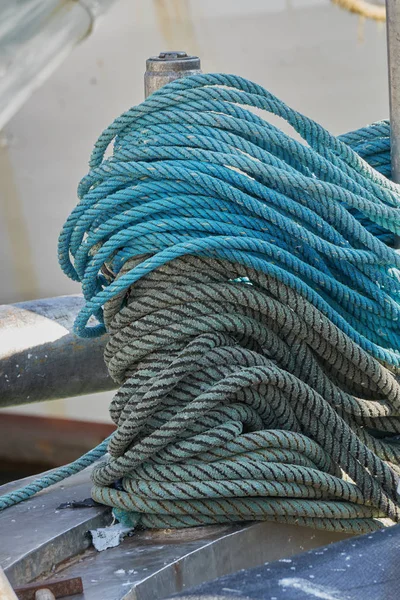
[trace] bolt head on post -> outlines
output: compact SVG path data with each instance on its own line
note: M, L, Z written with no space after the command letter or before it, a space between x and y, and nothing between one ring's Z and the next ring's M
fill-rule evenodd
M162 87L166 84L176 79L195 74L201 73L200 58L188 55L185 51L166 51L161 53L157 56L151 57L146 61L146 70L144 78L145 86L145 96L146 98L154 92Z

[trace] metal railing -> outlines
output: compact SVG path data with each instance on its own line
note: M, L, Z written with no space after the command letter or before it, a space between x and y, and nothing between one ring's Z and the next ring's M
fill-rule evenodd
M77 43L90 34L97 18L111 6L115 0L83 0L67 2L63 0L8 0L0 3L0 130L20 108L38 86L56 69Z

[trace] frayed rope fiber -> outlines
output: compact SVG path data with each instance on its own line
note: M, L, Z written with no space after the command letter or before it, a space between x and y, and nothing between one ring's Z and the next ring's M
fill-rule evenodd
M400 187L390 181L390 124L384 121L336 138L321 126L292 109L260 86L234 75L210 74L179 79L151 95L145 102L127 111L102 133L93 150L89 172L79 184L79 203L66 222L59 241L59 261L66 275L81 283L86 303L75 325L81 337L110 333L104 356L111 376L121 386L109 408L117 429L108 442L109 456L93 468L93 499L111 506L123 524L150 527L177 527L251 520L271 520L333 530L363 533L400 520L397 490L400 470L400 339L399 335L400 257L393 248L395 237L400 234ZM283 118L303 140L293 138L245 107L260 109ZM15 502L2 497L0 507ZM113 141L112 154L106 159L106 151Z

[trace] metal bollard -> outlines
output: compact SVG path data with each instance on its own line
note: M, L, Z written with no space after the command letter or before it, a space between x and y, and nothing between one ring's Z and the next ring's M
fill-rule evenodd
M145 94L146 98L165 85L179 78L187 76L201 73L200 62L200 58L193 56L189 56L186 52L180 51L171 51L169 52L161 52L158 56L150 57L146 62L146 71L144 76Z

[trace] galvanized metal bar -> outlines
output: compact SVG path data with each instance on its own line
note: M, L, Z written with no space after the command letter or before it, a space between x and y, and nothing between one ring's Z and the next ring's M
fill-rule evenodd
M113 389L116 386L108 374L103 358L103 353L107 335L97 339L80 339L73 332L73 323L84 303L83 296L72 295L0 306L0 406L3 407L81 395Z
M387 45L388 59L389 89L390 111L391 137L391 150L392 178L396 183L400 183L400 0L386 0ZM395 248L400 249L400 236L396 236L395 241Z

